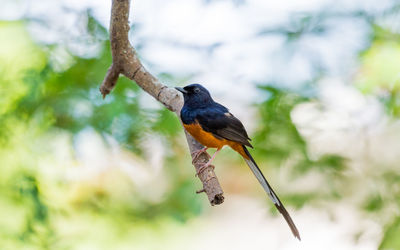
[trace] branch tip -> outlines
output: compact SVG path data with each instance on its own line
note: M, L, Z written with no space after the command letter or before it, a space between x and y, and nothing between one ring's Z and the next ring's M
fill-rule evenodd
M205 192L205 191L204 187L203 189L196 191L196 194L201 194L199 193Z

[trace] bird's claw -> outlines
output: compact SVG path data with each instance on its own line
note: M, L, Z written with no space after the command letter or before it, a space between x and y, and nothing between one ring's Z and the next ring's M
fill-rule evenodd
M207 152L206 150L209 148L205 147L201 149L193 152L192 155L192 164L196 161L201 154L205 152L210 158L210 156Z
M205 163L204 165L199 168L195 176L196 177L200 175L206 168L211 167L214 169L215 169L214 165L210 165L210 163Z

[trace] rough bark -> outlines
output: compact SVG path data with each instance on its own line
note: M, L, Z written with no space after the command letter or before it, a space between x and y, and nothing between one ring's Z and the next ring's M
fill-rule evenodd
M178 91L163 84L143 67L137 55L135 50L129 42L128 35L130 29L128 20L129 16L130 0L112 0L112 5L110 27L110 37L112 56L112 63L100 87L100 91L104 98L109 94L116 85L119 75L121 74L134 81L146 92L152 96L170 110L176 113L178 117L183 104L183 100L182 96ZM213 166L210 166L198 175L203 185L203 189L197 192L206 192L211 205L216 205L221 204L224 200L223 192L218 180L214 172ZM202 148L202 145L197 142L192 136L185 131L186 137L192 157L194 152ZM208 154L204 153L192 162L197 172L202 165L209 160Z

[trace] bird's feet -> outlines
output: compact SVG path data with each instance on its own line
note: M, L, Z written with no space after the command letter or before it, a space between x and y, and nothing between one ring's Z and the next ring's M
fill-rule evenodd
M196 161L201 154L205 152L210 158L210 156L207 152L206 150L209 148L205 147L201 149L193 152L192 154L193 160L192 159L192 164Z
M210 166L214 169L216 168L212 165L211 166L211 161L208 162L203 164L198 170L195 176L196 177L200 174L207 168Z

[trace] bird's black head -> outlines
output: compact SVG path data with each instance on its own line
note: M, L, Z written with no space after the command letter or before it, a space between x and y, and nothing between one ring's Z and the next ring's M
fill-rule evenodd
M176 87L176 89L182 93L184 97L185 106L186 105L194 107L202 107L214 102L210 94L206 88L199 84L191 84L184 87L185 88Z

